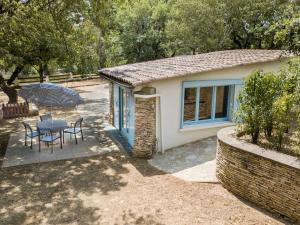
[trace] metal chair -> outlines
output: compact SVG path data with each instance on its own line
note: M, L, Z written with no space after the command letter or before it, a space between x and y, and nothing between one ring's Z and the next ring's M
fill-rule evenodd
M22 122L25 128L25 146L27 146L27 138L30 138L31 142L30 147L32 150L32 139L39 136L39 135L38 131L33 131L31 127L28 123Z
M71 123L71 127L68 128L63 131L63 143L64 141L64 135L65 133L69 133L70 135L70 139L72 134L73 135L75 136L75 141L77 145L78 141L77 143L77 138L76 134L80 132L81 134L82 141L84 140L83 135L82 126L83 118L79 118L75 123Z
M38 128L38 134L39 132L38 138L39 136L38 140L39 144L39 151L40 153L41 144L39 143L44 142L48 147L50 143L51 145L51 153L53 153L53 145L55 140L60 139L60 149L62 149L62 136L60 131L57 135L57 133L53 133L52 131L43 132L43 136L42 133Z
M42 121L50 119L52 119L52 117L51 113L47 113L47 114L40 116L40 120Z

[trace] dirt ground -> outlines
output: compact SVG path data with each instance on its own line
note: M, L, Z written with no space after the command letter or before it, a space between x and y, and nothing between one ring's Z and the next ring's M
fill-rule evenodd
M6 225L29 224L149 224L182 224L186 225L197 224L244 224L288 224L288 222L281 220L249 203L238 198L230 193L219 184L198 183L184 181L156 169L145 160L131 158L122 151L114 152L92 157L15 167L0 169L0 224ZM2 152L4 152L6 136L15 129L15 120L10 120L0 124L0 142L4 143L0 147ZM100 123L98 129L104 129Z

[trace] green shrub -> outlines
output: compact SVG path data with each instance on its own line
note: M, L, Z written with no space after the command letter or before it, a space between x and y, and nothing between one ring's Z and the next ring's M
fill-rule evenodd
M300 78L297 82L296 89L295 87L294 102L294 107L293 109L295 113L297 121L297 139L298 137L297 143L299 147L299 151L300 149Z
M281 150L282 148L284 134L288 131L289 127L292 117L292 108L294 99L292 94L285 94L276 99L276 100L273 105L274 125L273 123L275 130L275 134L276 146L278 150Z
M251 74L245 79L245 84L243 89L238 97L239 107L235 115L235 120L238 125L238 129L246 134L251 135L253 143L257 143L261 129L263 125L263 111L264 97L262 97L264 94L266 89L263 81L264 77L262 71L256 71Z
M273 128L274 115L273 110L272 111L274 101L280 96L280 79L276 74L272 73L265 73L261 81L263 83L260 85L264 86L264 91L261 95L261 99L262 103L261 102L262 112L263 121L262 124L262 128L264 132L267 137L271 137L272 136Z
M268 139L279 150L281 150L284 142L285 133L294 137L295 127L298 135L297 140L300 149L300 59L294 59L289 62L287 66L277 74L273 73L264 73L261 71L256 71L250 74L245 80L244 88L243 89L238 97L239 107L235 115L235 120L239 133L242 134L251 135L253 144L258 142L260 133L264 132Z

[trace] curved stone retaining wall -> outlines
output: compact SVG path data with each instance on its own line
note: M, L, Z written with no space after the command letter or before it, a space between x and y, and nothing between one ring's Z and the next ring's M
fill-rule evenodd
M227 189L243 198L248 200L274 213L287 217L291 220L296 221L297 224L300 223L300 159L274 151L261 148L255 145L238 140L234 136L234 127L229 127L219 131L218 136L217 159L217 176L222 185Z

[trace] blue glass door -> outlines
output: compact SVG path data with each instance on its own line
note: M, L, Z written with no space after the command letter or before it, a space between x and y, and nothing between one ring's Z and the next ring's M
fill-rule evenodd
M119 92L119 104L120 102L119 109L120 113L119 114L119 131L120 129L122 135L126 137L130 145L133 146L134 138L134 112L133 114L134 106L133 108L134 100L132 91L124 88L120 87Z

